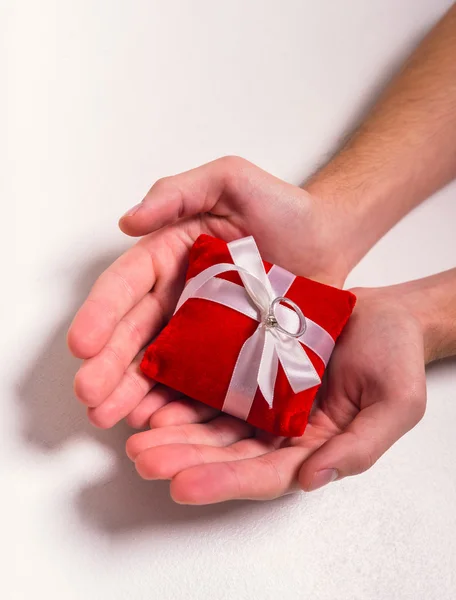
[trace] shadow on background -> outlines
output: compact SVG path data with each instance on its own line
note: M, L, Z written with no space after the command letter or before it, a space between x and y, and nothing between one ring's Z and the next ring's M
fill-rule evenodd
M80 362L71 356L66 346L66 333L74 313L87 294L95 278L116 258L111 256L103 260L95 261L75 284L75 305L68 319L58 325L27 370L18 385L19 408L22 414L22 434L27 444L42 452L55 452L62 448L69 439L89 438L106 447L115 459L115 469L104 479L81 489L75 500L75 507L80 517L91 526L114 536L136 529L163 528L178 525L183 527L197 521L211 521L236 512L254 515L261 506L257 503L239 501L203 507L182 506L174 503L169 496L169 486L167 482L146 482L139 477L124 451L126 439L134 432L123 422L110 430L98 430L87 421L84 408L73 395L73 378Z
M431 364L426 367L426 371L427 375L432 375L432 377L441 377L455 372L456 368L456 356L452 356L447 358L441 359Z

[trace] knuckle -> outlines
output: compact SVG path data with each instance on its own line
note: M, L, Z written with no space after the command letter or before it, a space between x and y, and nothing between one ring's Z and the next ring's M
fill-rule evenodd
M185 209L184 200L184 193L180 186L180 179L178 179L179 175L167 176L158 179L152 187L151 192L157 197L165 198L167 202L171 203L177 207L177 217L178 219L184 216Z
M375 464L377 459L370 450L371 449L365 448L363 452L359 454L358 460L357 471L358 473L362 473L370 469Z
M126 328L128 333L131 340L136 343L141 345L143 341L143 336L137 323L131 318L126 317L123 319L123 323Z
M91 378L87 376L83 368L81 368L76 374L74 378L73 385L74 394L78 399L81 402L85 405L92 408L98 406L104 399L104 398L97 386L94 386Z
M239 185L250 177L252 164L248 161L238 156L230 155L221 158L217 160L219 171L219 176L224 183L225 187L233 192L238 191Z
M124 275L112 265L111 267L107 269L103 275L103 279L105 283L108 281L108 277L116 281L114 282L116 286L119 290L124 290L127 295L127 297L133 301L135 301L136 296L133 288Z
M226 450L228 454L229 454L236 460L244 458L244 455L240 448L235 445L231 445L231 446L226 447Z
M229 473L233 480L235 487L236 491L235 496L237 498L244 498L244 490L242 482L236 469L234 465L230 462L226 462L222 464L224 464L225 468Z
M135 462L137 471L143 478L164 480L169 479L172 475L172 469L170 472L170 465L166 461L154 460L155 449L150 449L146 453L140 454Z
M177 176L164 176L166 177L159 178L154 184L150 190L159 196L165 196L169 199L181 198L181 192L178 183Z
M127 369L124 374L125 381L132 391L137 393L141 399L146 395L150 388L150 387L147 381L133 370Z
M164 189L170 189L168 188L173 186L173 180L172 176L165 176L160 178L154 183L153 188L157 191Z
M233 165L231 166L236 166L240 164L245 162L245 159L237 155L226 155L219 158L218 161L223 164L228 166Z
M134 413L130 413L125 419L128 426L134 429L141 430L144 426L144 420L139 416Z
M347 432L343 435L350 435L352 439L352 443L353 451L350 456L348 470L347 474L354 475L362 473L370 469L377 461L380 455L374 451L374 446L365 443L365 441L353 432ZM343 473L346 469L342 469Z
M411 426L416 425L424 416L426 408L426 389L421 389L421 387L415 386L401 398L401 404L405 409L410 420Z
M113 422L105 415L100 411L95 408L89 408L87 412L88 418L91 424L100 429L108 429L112 427L116 422Z
M175 422L172 413L170 416L169 411L163 411L163 412L159 410L151 415L148 422L151 429L156 429L164 427L174 426Z
M426 400L424 396L419 395L415 395L408 400L410 417L411 417L413 425L419 423L424 416L426 408Z
M265 468L272 482L270 497L274 498L282 494L286 487L281 475L276 465L268 456L265 455L258 458L259 461Z
M248 164L246 160L241 157L234 155L228 155L218 159L218 162L225 172L232 173L236 173L243 169Z

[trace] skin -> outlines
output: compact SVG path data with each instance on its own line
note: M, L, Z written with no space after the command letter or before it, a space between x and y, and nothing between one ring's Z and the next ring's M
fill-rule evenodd
M336 479L359 473L372 466L389 446L419 421L424 412L426 396L423 335L420 323L398 302L385 304L382 299L389 291L358 290L360 302L332 357L323 389L303 437L286 439L256 434L252 428L230 417L205 414L205 425L193 423L201 420L195 403L183 400L182 404L170 403L151 417L152 430L133 435L127 443L127 452L141 476L147 479L171 479L171 494L176 501L195 504L217 502L234 498L271 499L299 488L310 490Z
M152 429L132 436L127 445L127 453L135 463L139 474L146 479L171 479L171 495L177 502L197 504L217 502L234 498L271 499L300 488L310 491L334 480L360 473L370 468L395 441L417 424L424 414L426 403L425 364L438 358L456 354L456 269L431 277L391 287L353 290L359 297L358 306L334 351L318 401L303 438L285 439L264 435L245 424L208 408L187 399L171 402L151 416Z
M333 480L364 471L421 418L425 408L425 362L456 352L456 276L454 271L391 288L354 290L359 299L355 312L334 351L318 401L304 436L298 439L272 438L244 423L152 383L138 371L138 355L150 339L167 323L182 288L189 248L200 233L208 233L229 241L252 233L264 258L296 273L340 287L355 264L386 231L416 205L456 176L456 8L452 8L425 40L385 92L365 122L335 158L301 188L285 183L242 159L229 156L180 175L162 179L153 186L141 204L121 218L120 227L126 234L144 237L100 276L69 330L68 343L72 353L85 360L75 378L75 393L88 407L89 420L98 427L110 427L125 417L133 427L153 427L130 438L126 448L140 475L148 479L171 479L171 496L178 502L203 504L236 498L268 499L297 489L312 490Z

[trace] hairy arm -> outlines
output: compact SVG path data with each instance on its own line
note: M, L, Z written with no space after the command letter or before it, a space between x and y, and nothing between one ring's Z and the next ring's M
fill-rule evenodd
M331 206L335 203L340 211L340 221L345 239L343 249L350 267L354 266L377 240L415 206L456 177L456 5L453 6L422 42L384 92L367 118L339 153L306 183L305 189Z

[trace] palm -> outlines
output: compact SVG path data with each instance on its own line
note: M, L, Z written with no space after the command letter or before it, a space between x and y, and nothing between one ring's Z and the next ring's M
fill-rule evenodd
M425 388L422 345L419 328L400 306L385 306L385 299L379 292L373 300L371 293L360 290L359 306L336 348L321 392L318 405L312 415L304 436L290 439L276 438L255 430L246 424L188 399L177 399L158 410L151 417L152 430L131 436L127 446L128 455L135 460L139 474L148 479L164 478L172 480L172 493L177 501L199 503L215 502L238 497L261 499L276 497L302 486L309 489L313 473L332 451L336 460L347 451L353 464L351 474L367 469L378 457L363 445L363 439L381 433L384 450L419 420L424 409Z

